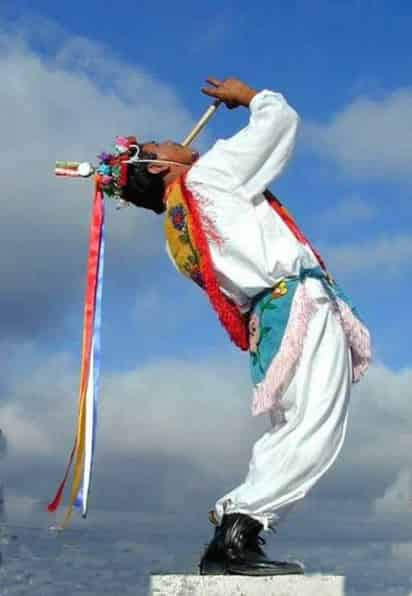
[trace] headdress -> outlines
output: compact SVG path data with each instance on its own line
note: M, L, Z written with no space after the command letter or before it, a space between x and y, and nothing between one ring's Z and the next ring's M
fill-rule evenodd
M141 152L141 148L138 143L136 137L132 136L125 137L123 136L116 137L114 149L111 153L103 152L98 156L99 164L96 169L101 187L104 193L108 196L124 200L123 191L127 184L128 178L129 165L132 161L136 162Z
M96 166L88 162L56 161L55 174L59 176L75 177L89 177L96 174L97 182L102 192L106 195L118 199L122 205L129 204L131 194L126 192L130 178L131 166L146 163L156 163L166 165L182 165L181 163L170 160L158 159L156 153L149 153L143 150L143 145L139 144L135 136L117 136L113 149L109 152L104 151L97 156L100 163ZM149 207L149 203L132 201L138 206Z

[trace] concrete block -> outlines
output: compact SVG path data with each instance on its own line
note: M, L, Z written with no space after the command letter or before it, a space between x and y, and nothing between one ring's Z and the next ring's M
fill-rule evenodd
M263 577L259 578L246 576L230 575L212 576L165 574L163 575L151 575L151 596L294 596L345 596L345 578L341 576L311 575L298 575Z

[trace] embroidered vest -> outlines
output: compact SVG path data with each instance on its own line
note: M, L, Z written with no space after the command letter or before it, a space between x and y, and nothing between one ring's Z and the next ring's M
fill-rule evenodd
M228 333L232 341L242 350L248 350L249 345L247 317L241 314L237 307L221 290L217 281L209 247L209 243L204 230L196 200L186 186L184 177L180 177L167 187L166 196L167 204L165 222L165 232L170 254L176 266L181 273L194 281L205 290L212 306L216 312L221 323Z
M195 245L193 234L193 222L189 212L179 184L174 184L168 187L166 196L167 200L167 206L165 222L165 232L170 254L176 266L181 273L191 279L201 287L204 288L204 282L201 270L201 256Z

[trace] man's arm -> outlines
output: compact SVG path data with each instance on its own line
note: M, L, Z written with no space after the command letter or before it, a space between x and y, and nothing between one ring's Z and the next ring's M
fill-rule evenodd
M230 170L231 174L244 189L249 199L260 193L276 178L281 174L291 155L295 142L299 119L295 111L288 104L281 94L266 90L258 92L237 79L231 79L221 82L215 79L207 79L212 87L201 90L207 95L220 99L230 108L241 106L246 106L250 108L250 117L249 124L237 134L226 140L218 141L211 151Z

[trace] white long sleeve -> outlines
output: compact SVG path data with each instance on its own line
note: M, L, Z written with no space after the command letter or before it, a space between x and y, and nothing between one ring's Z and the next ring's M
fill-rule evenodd
M238 133L226 140L219 140L211 150L214 154L213 158L218 161L220 156L222 161L229 170L231 175L243 189L242 196L249 198L253 197L260 193L275 179L280 175L290 158L294 147L299 121L298 115L281 94L266 90L262 90L252 100L250 106L250 119L248 125Z
M281 94L265 90L255 95L250 106L250 121L244 129L227 140L220 140L194 164L187 174L187 185L198 201L201 213L208 223L213 225L215 236L221 240L217 243L210 236L210 250L220 287L242 310L247 310L251 299L266 288L273 287L280 279L298 274L301 269L316 266L317 262L309 247L300 243L288 227L267 202L262 193L275 178L280 175L292 153L298 124L298 116Z

